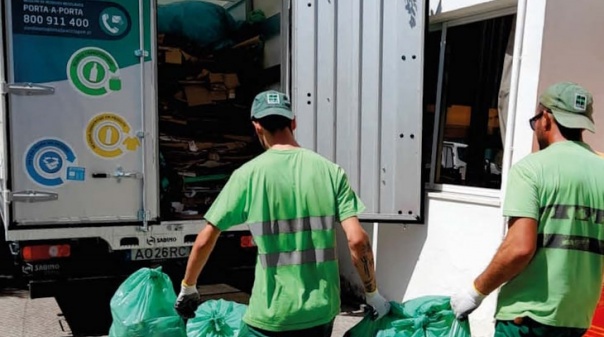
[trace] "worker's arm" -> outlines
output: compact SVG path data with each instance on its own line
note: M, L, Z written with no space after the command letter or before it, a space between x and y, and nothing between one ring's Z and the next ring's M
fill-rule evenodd
M487 295L523 271L532 259L536 250L538 224L536 220L531 218L513 218L509 220L509 230L504 241L485 271L477 277L474 283L477 290L482 294Z
M198 278L210 255L214 248L220 234L220 230L212 224L208 223L198 234L189 256L184 279L183 279L180 292L174 307L177 312L184 318L193 318L196 310L200 303L200 297L196 286Z
M353 216L344 220L341 224L346 235L353 263L363 283L366 297L366 301L375 311L376 318L381 318L389 312L390 308L390 303L385 298L381 296L377 288L375 273L374 257L369 238L366 232L362 227L357 217Z
M197 280L210 255L214 248L220 234L220 230L213 225L209 223L198 233L195 242L193 246L189 257L183 282L187 285L196 285Z
M487 267L475 280L472 288L457 294L451 298L451 305L455 313L458 318L465 318L478 307L486 296L503 284L507 282L524 270L534 256L536 249L538 226L536 219L521 217L523 218L511 218L508 223L509 229L504 241Z
M357 217L350 217L342 222L342 226L346 235L353 263L364 285L365 292L370 293L376 290L375 268L373 252L370 243L368 235L365 230L361 227Z

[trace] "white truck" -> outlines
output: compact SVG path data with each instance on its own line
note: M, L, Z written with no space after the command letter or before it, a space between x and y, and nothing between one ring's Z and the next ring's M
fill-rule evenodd
M203 210L182 210L185 198L212 198L221 187L177 187L170 192L179 196L167 201L163 161L165 148L178 149L172 160L180 155L202 154L217 141L186 140L191 121L205 117L203 107L215 107L201 136L220 133L229 139L255 141L252 129L227 129L237 117L249 124L249 108L254 92L247 92L228 109L240 109L237 113L216 112L216 100L232 102L232 90L216 99L215 88L203 87L201 78L187 78L167 85L160 76L178 74L178 68L205 61L164 45L157 31L157 3L153 0L2 0L0 32L4 38L0 58L0 209L7 248L3 263L28 284L31 298L55 296L65 316L89 313L82 310L82 297L88 303L101 300L101 314L68 319L74 334L88 334L92 328L108 329L109 309L108 300L123 277L143 266L160 265L178 281L196 235L203 225ZM302 145L315 150L342 165L367 206L363 221L421 223L423 218L421 159L423 49L426 12L424 0L369 2L363 1L280 1L280 87L291 94L298 121L297 135ZM208 281L239 282L239 288L249 286L256 252L247 227L239 226L223 234L212 257L217 273L204 273ZM176 85L186 89L168 95L199 115L165 114L166 105L161 96L162 90L168 91ZM180 181L204 181L204 176L185 170L174 175ZM209 153L205 169L232 155ZM255 78L266 74L252 71L246 76L253 87ZM211 72L225 72L224 67L217 67ZM246 80L243 75L239 80L243 88ZM219 175L224 182L229 172Z

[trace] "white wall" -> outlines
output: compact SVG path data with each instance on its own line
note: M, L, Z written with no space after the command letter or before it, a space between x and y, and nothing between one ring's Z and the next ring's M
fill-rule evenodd
M542 45L546 0L531 0L527 2L526 16L522 46L520 76L517 101L516 114L513 141L513 151L512 162L515 163L527 155L532 152L533 131L530 129L528 121L534 115L538 99L538 90L542 56Z
M503 221L499 207L495 206L474 204L449 200L440 200L438 191L427 198L427 225L409 225L405 228L398 225L382 224L378 225L377 265L377 277L381 292L391 300L404 301L426 295L440 295L449 296L459 290L471 286L473 280L487 264L500 243L503 235ZM492 336L495 294L492 294L470 318L473 336ZM476 197L479 201L485 197Z

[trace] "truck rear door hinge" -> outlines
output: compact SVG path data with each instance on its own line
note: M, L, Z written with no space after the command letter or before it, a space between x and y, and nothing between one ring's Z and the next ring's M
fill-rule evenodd
M151 212L147 210L143 209L142 209L138 211L138 220L143 222L142 226L138 227L139 231L146 232L149 230L148 220L149 221L151 217Z
M141 209L141 210L138 211L138 220L141 221L149 221L151 217L151 215L150 211Z
M42 95L53 95L55 92L55 88L50 86L42 85L31 83L2 83L1 90L2 94L12 94L25 96Z
M24 202L29 203L38 202L42 202L58 200L59 196L57 193L48 192L40 191L26 190L28 191L8 192L7 195L7 202Z
M141 49L138 49L134 51L135 56L138 57L148 57L149 55L149 51Z

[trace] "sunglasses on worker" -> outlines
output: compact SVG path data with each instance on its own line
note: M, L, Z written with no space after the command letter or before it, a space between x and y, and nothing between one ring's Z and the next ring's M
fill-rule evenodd
M547 113L551 113L551 110L545 108L541 110L541 112L529 119L529 123L532 130L534 131L535 129L535 125L538 119L539 120L547 111Z

